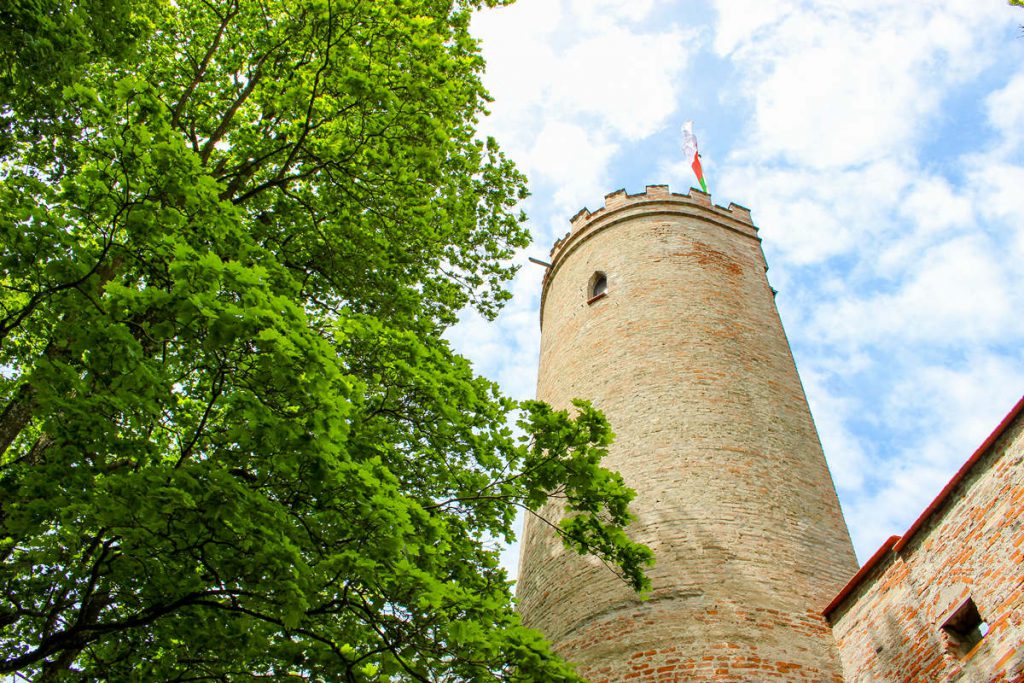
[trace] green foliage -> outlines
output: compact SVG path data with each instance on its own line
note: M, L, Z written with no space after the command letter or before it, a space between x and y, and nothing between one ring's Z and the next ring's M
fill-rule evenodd
M616 564L625 580L642 590L649 553L623 535L632 492L598 464L611 435L604 418L581 402L575 418L534 401L518 407L454 353L440 336L467 304L493 316L508 295L501 285L514 273L507 259L528 238L514 207L526 192L523 179L492 142L475 139L475 124L488 99L479 78L483 65L467 25L480 0L309 0L255 1L15 0L0 7L0 671L47 680L240 680L252 678L357 681L575 681L575 676L513 612L508 584L487 539L510 538L517 509L536 510L551 492L564 496L570 515L561 528L568 545ZM519 408L523 438L510 429L507 416Z

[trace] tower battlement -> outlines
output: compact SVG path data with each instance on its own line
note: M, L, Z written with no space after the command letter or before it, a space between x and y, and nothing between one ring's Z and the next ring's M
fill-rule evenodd
M728 207L713 204L709 195L693 187L685 194L671 192L668 185L646 185L644 193L628 194L624 188L605 195L604 206L592 212L586 206L579 210L570 220L570 231L554 243L550 253L553 261L592 226L597 226L611 219L613 214L643 204L645 211L651 211L650 202L664 203L678 211L686 212L684 207L692 207L702 214L710 210L714 215L756 231L748 208L731 202Z
M701 224L717 226L760 242L757 227L753 224L750 209L731 202L728 207L713 204L710 195L692 187L687 194L672 193L668 185L647 185L643 193L629 194L623 188L605 195L604 206L592 212L585 206L570 219L570 231L555 242L550 252L551 264L544 276L541 295L541 326L543 326L546 297L551 284L567 257L592 238L617 225L638 218L672 221L695 221Z

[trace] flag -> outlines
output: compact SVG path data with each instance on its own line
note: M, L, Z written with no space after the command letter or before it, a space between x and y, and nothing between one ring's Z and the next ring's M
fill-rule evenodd
M696 175L703 192L707 193L707 187L703 175L697 141L692 129L693 121L687 121L682 125L683 141L683 152L686 159L692 159L691 167Z

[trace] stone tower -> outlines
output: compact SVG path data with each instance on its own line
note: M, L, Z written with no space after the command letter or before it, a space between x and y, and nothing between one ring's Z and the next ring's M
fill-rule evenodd
M523 539L518 594L524 622L542 631L593 683L699 681L842 681L831 633L820 612L857 569L853 549L768 281L759 237L746 208L713 206L705 193L671 194L667 186L648 186L644 194L611 193L597 212L581 211L571 221L571 233L555 244L543 288L541 310L542 337L538 397L564 409L574 397L588 398L607 415L617 436L605 465L621 472L637 493L630 535L652 547L657 563L650 572L654 591L642 602L601 562L565 551L546 525L528 517ZM551 503L541 514L556 519L560 510Z

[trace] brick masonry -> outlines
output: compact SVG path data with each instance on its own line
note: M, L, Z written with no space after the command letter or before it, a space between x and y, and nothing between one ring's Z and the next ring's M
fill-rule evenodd
M666 186L651 186L642 195L610 194L603 209L576 214L570 234L556 244L542 296L542 341L538 397L565 409L575 397L588 398L609 417L617 437L605 464L619 471L638 492L631 534L654 549L657 563L650 573L654 588L648 600L640 601L601 562L567 553L543 522L526 519L517 594L525 623L540 629L593 683L693 681L841 681L838 657L822 610L856 570L854 553L769 285L759 238L746 209L715 207L703 193L671 194ZM588 285L596 271L607 275L607 295L588 302ZM540 513L555 520L560 510L551 504Z
M1024 399L903 538L891 537L828 608L847 683L927 683L951 681L966 683L1024 681L1024 496ZM990 631L972 648L941 627L970 598Z

